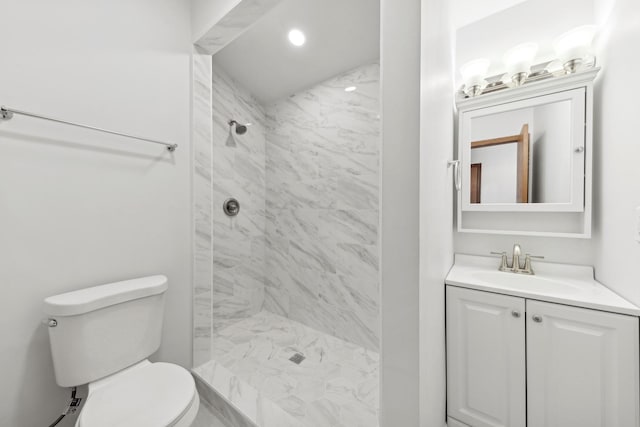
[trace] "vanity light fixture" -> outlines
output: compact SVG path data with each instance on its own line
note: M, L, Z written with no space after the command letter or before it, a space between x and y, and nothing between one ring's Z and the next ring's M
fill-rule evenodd
M305 44L306 40L306 36L305 35L301 30L297 29L291 29L288 34L288 38L291 44L295 46L299 47Z
M485 58L479 58L466 63L461 67L460 72L462 76L464 84L464 93L468 96L473 97L481 94L484 88L487 84L485 78L490 65L490 60Z
M526 80L530 73L532 64L538 49L538 45L535 43L523 43L512 48L507 51L504 56L504 62L507 68L507 74L515 85L518 86L522 85Z
M558 57L567 73L575 73L583 63L585 59L591 52L591 45L597 28L593 25L585 25L573 29L559 36L553 43L554 49Z
M505 73L488 76L487 73L490 63L489 59L478 59L468 62L461 67L460 72L464 84L460 88L457 97L468 98L491 93L551 78L560 77L592 68L596 66L596 59L592 52L592 42L598 27L591 25L583 25L567 32L558 37L553 43L557 59L539 63L534 63L538 47L537 43L523 43L508 50L503 57L507 72Z
M356 90L358 88L355 86L349 86L344 89L345 92L352 92Z

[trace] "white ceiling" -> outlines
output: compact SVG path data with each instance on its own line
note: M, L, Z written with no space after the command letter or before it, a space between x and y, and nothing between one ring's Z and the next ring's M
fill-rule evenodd
M254 25L214 56L214 62L254 95L261 103L266 104L285 97L361 65L374 62L379 58L380 34L380 0L285 0ZM533 8L535 15L544 17L540 23L536 20L534 32L538 35L550 20L566 20L565 14L548 14L549 4L558 0L449 0L451 9L451 25L458 33L456 57L459 63L475 56L488 56L487 49L496 55L502 55L506 45L514 44L520 35L518 28L531 27L531 15L529 10L506 23L499 18L521 9ZM287 35L291 28L298 28L306 34L307 42L303 47L294 47L288 42ZM567 0L572 4L585 0ZM499 66L500 60L496 59L493 66ZM525 38L534 40L530 34Z
M262 103L269 103L285 97L358 66L376 61L379 57L380 35L380 0L287 0L275 8L235 40L214 56L214 63L222 67L226 72L247 89ZM307 40L303 47L295 47L288 42L287 35L291 28L298 28L305 33Z

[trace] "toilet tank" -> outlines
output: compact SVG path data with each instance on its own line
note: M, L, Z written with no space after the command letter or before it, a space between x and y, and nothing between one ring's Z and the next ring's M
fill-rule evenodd
M87 288L46 298L44 302L44 311L48 318L50 343L57 385L68 387L85 384L107 376L145 359L158 349L161 341L164 301L164 294L167 289L167 277L160 275L156 275Z

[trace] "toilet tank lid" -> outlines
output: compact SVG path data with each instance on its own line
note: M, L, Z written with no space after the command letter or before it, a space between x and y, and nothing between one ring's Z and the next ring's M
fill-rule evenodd
M82 314L127 301L164 293L168 288L166 275L156 275L100 285L49 297L44 300L44 313L50 316L70 316Z

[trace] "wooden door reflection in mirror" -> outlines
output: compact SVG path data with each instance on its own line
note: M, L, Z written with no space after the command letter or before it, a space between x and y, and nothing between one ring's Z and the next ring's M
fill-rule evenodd
M478 153L480 149L486 152L484 156L475 156L479 158L491 159L498 162L483 170L488 179L483 179L483 173L482 162L473 162L474 152L472 151L470 198L470 203L475 204L481 203L483 188L488 192L505 195L510 199L504 200L496 200L494 202L529 203L529 143L530 137L528 124L523 124L520 134L470 142L470 148ZM497 168L505 170L513 169L515 174L504 173ZM504 187L513 188L513 191L504 191ZM516 144L511 146L506 144Z

